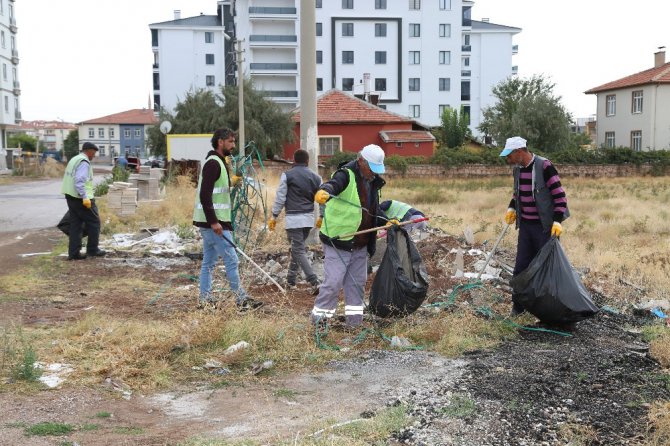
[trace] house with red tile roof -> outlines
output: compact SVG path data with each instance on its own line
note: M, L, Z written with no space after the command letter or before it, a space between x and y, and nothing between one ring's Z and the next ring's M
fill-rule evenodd
M126 111L85 121L79 123L79 141L80 147L86 142L92 142L100 149L95 159L101 162L110 162L121 154L134 157L145 158L149 156L149 149L146 145L148 128L156 124L157 120L152 109L132 109Z
M428 157L433 154L435 139L426 127L410 118L384 110L384 109L335 89L326 92L317 99L317 122L319 139L320 159L329 157L340 151L357 152L369 144L377 144L384 150L387 156L395 155L406 156L423 156ZM284 155L285 159L292 159L294 152L300 147L300 108L293 109L293 119L296 123L295 131L296 137L294 142L284 146Z
M655 52L654 67L590 89L584 93L597 95L597 137L596 142L597 146L614 147L626 146L636 151L670 149L670 63L665 63L665 50Z

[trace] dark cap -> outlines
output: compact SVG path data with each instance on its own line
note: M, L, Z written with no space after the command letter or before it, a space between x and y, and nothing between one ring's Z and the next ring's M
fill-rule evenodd
M96 151L98 151L99 150L97 146L94 144L90 142L85 142L82 147L82 151L92 149Z

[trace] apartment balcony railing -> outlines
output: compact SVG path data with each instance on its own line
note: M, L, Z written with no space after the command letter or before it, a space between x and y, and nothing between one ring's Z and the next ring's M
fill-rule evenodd
M12 62L13 64L17 64L19 62L18 51L19 50L13 49L11 51L12 58Z
M284 44L288 45L297 44L297 35L274 35L256 34L254 35L250 35L249 38L250 44L254 45L277 44Z
M297 15L297 8L293 7L249 7L249 15L255 15L259 14L266 15L270 14L275 15Z
M16 33L17 31L16 18L14 17L10 17L9 22L9 27L11 32Z
M512 54L514 55L518 54L518 45L513 45L512 48Z
M250 63L250 68L253 72L253 70L297 70L297 63Z
M17 122L22 120L22 115L20 111L18 110L16 110L15 113L15 119Z
M20 85L19 81L13 81L13 86L14 94L16 95L20 95Z
M464 77L470 77L471 75L471 71L469 70L462 70L461 72L461 76Z
M465 52L471 52L471 45L462 45L462 51Z
M514 75L518 74L518 66L512 66L512 74Z
M273 98L297 98L298 96L298 91L286 90L267 90L262 92L264 96L270 97Z

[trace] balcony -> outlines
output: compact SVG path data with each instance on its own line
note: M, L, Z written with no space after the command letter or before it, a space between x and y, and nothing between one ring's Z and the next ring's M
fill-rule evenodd
M462 52L471 52L471 45L462 45Z
M16 33L17 31L16 21L15 17L10 17L9 22L9 26L10 30L12 33Z
M18 50L14 49L11 50L12 58L12 63L16 65L17 64L19 63Z
M258 19L269 18L274 20L279 19L297 19L297 8L293 7L249 7L249 11L250 19Z
M22 120L22 116L20 111L18 110L16 110L15 113L15 121L17 124L21 122Z
M297 72L297 63L250 63L250 69L252 73L260 74L264 73L273 72Z
M263 95L267 97L274 98L297 98L298 96L298 91L286 90L267 90L262 92Z
M471 71L469 70L462 70L461 72L461 76L464 77L470 77L471 75Z
M514 55L518 54L518 45L513 45L512 48L512 54Z
M297 47L297 35L273 35L257 34L253 34L249 36L250 46L263 46L267 47L278 46L284 47L288 46Z
M152 65L153 69L159 69L159 64L157 63L155 63Z
M512 66L512 73L513 75L517 75L518 73L518 66Z
M19 94L20 96L20 85L19 81L15 81L17 80L13 81L13 86L14 94L18 96Z

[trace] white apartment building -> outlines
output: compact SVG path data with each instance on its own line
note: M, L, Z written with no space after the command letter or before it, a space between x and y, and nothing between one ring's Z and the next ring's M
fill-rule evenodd
M431 126L438 125L444 107L463 108L469 113L471 128L476 136L483 108L493 104L491 89L495 84L516 73L511 57L517 52L511 40L521 29L470 19L474 2L466 0L314 0L316 5L317 59L317 91L326 91L334 87L358 96L364 93L364 75L369 74L369 88L379 96L381 107ZM234 5L234 26L225 27L229 36L243 41L245 75L252 78L256 86L287 110L299 106L300 66L300 0L235 0ZM230 1L219 1L218 9L232 11ZM176 52L176 41L163 49L161 41L160 52ZM163 73L161 65L161 99L166 106ZM189 88L185 78L180 84L182 91ZM175 21L163 23L162 27L175 26ZM193 86L195 77L191 76L188 81ZM184 51L187 45L181 44L179 51ZM169 82L172 89L178 82Z
M0 148L7 147L7 128L21 122L21 116L19 99L20 93L20 85L18 75L18 69L19 57L17 43L17 26L15 14L15 0L0 0L0 123Z

